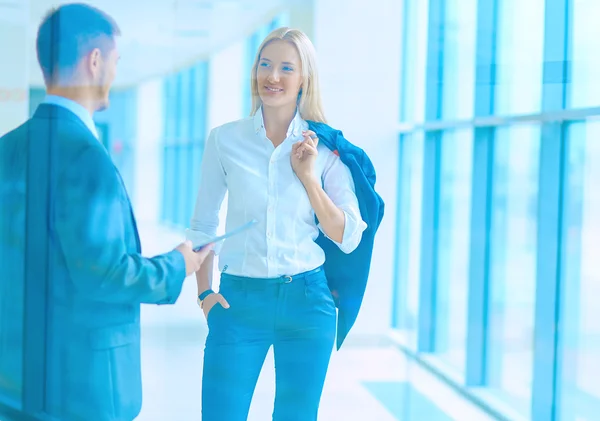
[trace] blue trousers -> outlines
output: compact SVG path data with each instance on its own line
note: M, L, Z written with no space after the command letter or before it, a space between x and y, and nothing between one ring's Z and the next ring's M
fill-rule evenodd
M266 279L243 278L226 274L221 275L220 292L230 304L230 309L225 309L217 303L208 314L209 332L205 347L202 389L202 421L246 421L255 387L268 350L273 346L276 376L276 392L273 416L273 421L310 421L317 420L318 409L335 337L336 325L336 309L322 267L296 276Z

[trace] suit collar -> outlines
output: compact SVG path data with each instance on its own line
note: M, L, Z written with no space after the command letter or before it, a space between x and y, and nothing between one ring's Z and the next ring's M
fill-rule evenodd
M78 125L82 130L84 130L91 135L94 136L86 124L74 113L70 110L61 106L53 104L47 103L41 103L37 108L33 115L33 119L60 120L67 120Z
M61 96L53 95L46 95L42 103L55 105L66 109L74 114L81 120L94 136L98 139L98 135L96 127L91 114L85 107L73 100Z

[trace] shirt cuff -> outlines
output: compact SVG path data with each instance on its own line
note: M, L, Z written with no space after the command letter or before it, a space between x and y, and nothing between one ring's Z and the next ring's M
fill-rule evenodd
M345 222L344 231L341 244L326 235L319 223L319 227L324 234L328 238L338 246L342 252L348 254L354 251L360 243L362 239L362 234L367 227L367 224L360 218L356 216L353 212L344 210L342 208L345 218Z
M206 234L200 231L193 230L188 228L185 233L187 240L191 241L194 247L201 245L215 237ZM223 244L223 240L215 244L213 249L214 255L219 255Z

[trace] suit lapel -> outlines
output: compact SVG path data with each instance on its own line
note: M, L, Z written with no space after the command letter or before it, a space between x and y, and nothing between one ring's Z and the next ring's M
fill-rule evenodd
M113 164L115 170L119 178L122 187L124 191L127 198L128 205L131 221L133 225L136 243L137 252L141 254L142 250L141 247L141 243L138 230L136 219L133 211L133 207L128 193L121 175L117 167Z

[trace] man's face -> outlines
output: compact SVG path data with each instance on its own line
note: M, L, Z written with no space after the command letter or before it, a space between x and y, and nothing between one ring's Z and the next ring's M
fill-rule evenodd
M95 99L97 103L96 111L101 111L105 109L109 106L109 92L116 76L117 64L120 56L116 47L116 44L112 48L101 55L101 63L98 67L98 71L96 72L94 84L95 89Z

